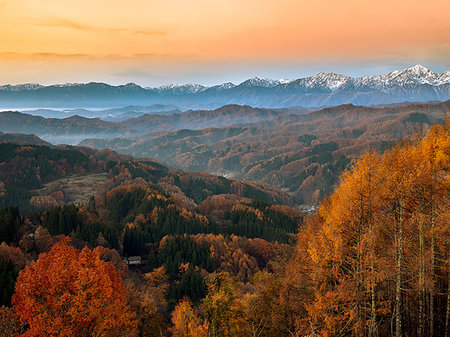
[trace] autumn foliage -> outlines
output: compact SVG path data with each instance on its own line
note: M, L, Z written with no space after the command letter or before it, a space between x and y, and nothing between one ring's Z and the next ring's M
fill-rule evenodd
M449 328L449 297L448 274L449 228L449 207L450 183L448 172L450 165L450 141L448 125L432 128L426 137L409 143L405 142L381 156L375 153L367 154L342 176L341 183L334 193L321 204L317 215L309 219L309 225L300 232L298 249L309 269L309 285L315 296L305 306L312 326L324 336L346 335L359 336L408 335L427 336L438 335Z
M134 314L128 309L126 302L126 291L119 273L112 265L101 260L98 251L85 248L80 252L69 245L70 239L55 244L50 253L43 253L35 263L20 272L12 300L14 310L17 314L22 325L28 327L23 336L132 336L135 328Z
M5 210L0 220L4 241L0 246L0 279L3 283L4 304L13 306L0 308L0 336L137 336L216 337L359 336L375 337L382 336L448 336L450 324L449 241L450 225L450 141L448 120L444 125L432 127L426 136L406 140L383 154L372 151L362 156L342 175L335 191L321 203L317 212L307 217L288 206L275 205L228 193L227 181L220 178L202 180L204 174L169 174L155 165L126 162L111 168L112 178L100 193L86 205L57 207L30 218L13 209ZM124 256L139 256L140 265L125 265ZM79 251L73 247L100 246Z

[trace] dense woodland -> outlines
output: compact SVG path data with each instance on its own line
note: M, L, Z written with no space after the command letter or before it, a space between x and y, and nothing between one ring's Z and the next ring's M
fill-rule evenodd
M214 176L173 171L155 162L119 161L101 161L102 169L108 172L108 180L88 202L24 211L16 207L4 207L0 212L0 301L0 336L11 336L338 336L449 336L450 295L449 290L450 150L449 123L430 128L426 135L405 140L383 154L369 152L353 163L342 175L337 189L322 201L317 212L307 217L283 203L283 195L275 190ZM2 159L7 166L24 158L21 153L41 149L9 146L11 155ZM126 266L123 258L139 255L144 260L143 266ZM30 156L30 162L39 162L38 155Z

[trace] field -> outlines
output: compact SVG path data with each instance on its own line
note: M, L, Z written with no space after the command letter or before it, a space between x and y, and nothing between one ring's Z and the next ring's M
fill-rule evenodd
M99 186L103 184L107 179L106 173L92 173L94 174L78 175L74 175L62 178L46 184L44 188L36 191L39 195L48 195L57 191L62 191L64 194L64 198L67 203L84 203L88 201L90 197L96 194Z

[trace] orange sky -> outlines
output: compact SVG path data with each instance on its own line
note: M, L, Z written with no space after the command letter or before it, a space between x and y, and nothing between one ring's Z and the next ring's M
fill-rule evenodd
M253 76L293 78L312 74L322 70L357 75L373 74L420 63L436 71L450 70L450 0L389 0L221 0L120 0L0 0L0 70L3 83L41 82L45 84L59 82L102 81L113 83L135 82L144 85L153 85L171 82L196 82L210 84L226 81L238 81Z

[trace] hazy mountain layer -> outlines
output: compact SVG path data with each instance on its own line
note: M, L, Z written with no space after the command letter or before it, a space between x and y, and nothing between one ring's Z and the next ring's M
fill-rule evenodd
M159 114L144 114L139 117L113 123L95 118L85 118L78 115L60 119L54 118L45 118L24 113L7 111L0 113L0 131L12 133L16 132L34 134L48 141L55 143L62 143L75 144L86 138L102 138L132 136L153 132L172 131L183 129L201 129L207 127L215 127L228 126L238 123L245 123L266 120L289 113L303 113L306 109L259 109L246 106L230 105L212 111L208 110L191 110L182 114L174 113L169 115Z
M261 181L289 190L297 199L299 203L315 203L331 191L343 169L355 158L367 149L383 150L399 140L435 123L441 123L450 109L450 100L442 103L426 104L414 104L396 107L372 108L349 105L344 105L304 114L284 114L270 120L218 128L207 128L200 130L181 130L174 132L159 132L131 138L99 139L85 140L80 144L97 148L106 148L140 157L151 157L186 170L201 170L249 180Z

